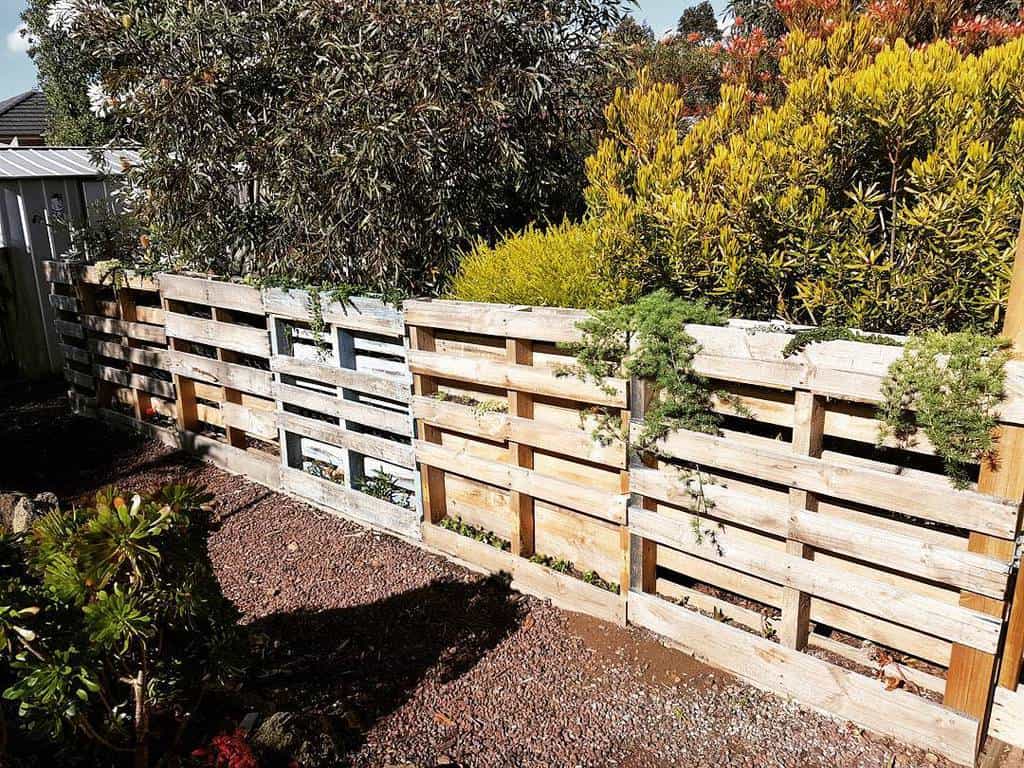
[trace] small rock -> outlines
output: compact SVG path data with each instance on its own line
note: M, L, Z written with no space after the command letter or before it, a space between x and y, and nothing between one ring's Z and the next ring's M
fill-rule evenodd
M298 551L299 548L296 542L293 541L288 543L287 548L288 551L293 553Z
M23 493L0 493L0 524L7 532L18 533L26 531L40 518L58 506L58 499L53 493L46 492L38 494L33 500Z
M239 726L240 730L247 734L252 731L259 719L259 714L255 712L248 712L242 720Z
M936 764L940 761L936 754L929 752L925 753L925 759L932 764Z

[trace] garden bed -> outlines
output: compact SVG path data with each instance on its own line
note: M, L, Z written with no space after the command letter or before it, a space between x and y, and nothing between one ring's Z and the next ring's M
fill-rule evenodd
M650 634L560 610L401 541L322 514L308 506L164 447L70 414L63 399L8 405L2 416L5 442L20 448L0 470L0 486L32 492L53 489L66 501L87 499L100 485L115 481L131 491L186 478L202 481L217 495L217 527L208 544L223 590L243 614L258 660L248 682L233 699L213 702L202 721L207 728L225 727L248 712L290 711L314 716L328 728L340 759L359 766L398 764L488 766L574 765L587 766L747 765L812 766L942 766L945 761L865 733L755 689L659 644ZM582 583L520 557L520 567ZM492 546L458 537L497 556L511 557ZM433 532L459 536L435 526Z

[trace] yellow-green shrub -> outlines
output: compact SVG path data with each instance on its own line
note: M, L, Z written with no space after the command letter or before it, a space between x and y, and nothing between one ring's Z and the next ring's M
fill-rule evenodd
M1000 322L1010 274L1013 247L1024 202L1024 38L987 50L979 56L964 56L942 40L914 50L901 41L879 52L863 21L841 25L826 41L791 32L780 68L788 84L785 99L776 107L757 111L743 88L724 86L721 105L687 133L680 128L684 106L674 88L641 76L635 89L618 92L606 111L608 133L587 165L588 232L595 238L598 281L599 304L630 300L661 286L686 297L705 297L736 315L897 331L931 328L995 328ZM578 236L565 226L536 244L559 250L561 239Z
M595 256L595 231L587 225L573 225L566 222L545 231L531 226L521 233L510 235L492 248L481 245L463 259L452 286L452 295L464 300L504 303L519 303L544 306L590 307L603 306L601 279L596 270L598 262Z

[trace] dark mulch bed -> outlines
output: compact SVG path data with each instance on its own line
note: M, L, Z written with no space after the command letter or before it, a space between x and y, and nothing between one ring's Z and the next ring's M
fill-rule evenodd
M208 545L224 591L244 615L256 657L251 679L240 693L202 721L211 730L251 709L266 714L278 710L312 714L339 746L341 758L329 764L509 766L716 766L930 766L945 763L930 755L871 736L754 689L662 646L649 634L560 611L546 603L509 592L501 582L477 575L403 542L368 531L155 444L71 415L61 397L33 400L7 396L0 413L0 436L8 454L0 466L0 488L37 492L51 489L67 502L80 501L111 481L128 490L147 489L164 482L189 479L205 483L217 496L218 523Z

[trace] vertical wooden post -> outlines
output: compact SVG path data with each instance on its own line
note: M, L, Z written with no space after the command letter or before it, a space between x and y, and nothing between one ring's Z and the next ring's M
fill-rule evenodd
M135 299L131 288L126 285L119 288L115 286L115 295L120 319L125 322L136 322L138 318ZM143 422L151 407L151 396L145 392L132 387L133 402L132 403L136 419ZM138 342L132 339L125 333L122 339L122 345L127 349L128 361L128 371L130 376L138 371L138 367L130 358L130 350L141 346Z
M194 431L198 425L198 411L195 387L193 381L176 373L171 373L176 395L176 420L179 431L184 432ZM167 336L169 351L181 351L182 342L174 337ZM173 312L172 302L161 294L161 305L165 313Z
M227 440L230 445L244 450L247 446L247 437L243 430L224 424ZM242 404L242 392L226 387L222 387L222 402L237 404ZM217 307L211 307L213 321L230 323L232 319L230 314L227 310ZM225 362L236 362L238 358L238 353L217 347L216 352L218 361Z
M447 512L446 493L443 470L421 464L424 524L436 524L443 519ZM432 329L409 326L409 342L411 350L436 351L435 333ZM432 377L419 374L413 374L413 394L420 396L430 396L436 394L438 390L436 380ZM441 430L418 419L417 426L417 435L419 440L440 444L442 440Z
M624 596L629 590L633 579L632 572L632 537L629 531L628 522L619 525L620 541L620 548L622 559L619 578L620 594ZM623 409L620 414L620 427L623 431L625 444L624 457L625 466L619 471L620 493L628 496L630 489L630 478L628 466L629 460L629 435L631 416L629 409ZM628 507L627 509L626 520L628 521Z
M509 502L513 520L511 549L514 554L524 557L531 557L535 552L535 501L532 496L514 490L509 493ZM533 366L533 342L526 340L507 338L506 343L506 358L510 365ZM515 417L532 419L534 415L534 403L532 394L515 390L508 390L508 410L510 417ZM510 465L517 467L532 469L534 465L534 455L533 448L510 440L508 444Z
M656 542L634 535L630 535L629 547L630 569L630 579L628 587L623 585L623 594L627 588L632 591L652 594L656 593L657 567L657 546ZM629 398L630 410L625 415L627 431L631 417L641 421L644 417L653 394L649 381L633 377L630 382ZM656 511L658 505L654 499L642 496L638 499L640 506L647 510ZM640 460L648 467L658 469L658 460L653 454L644 452ZM630 439L627 437L627 464L629 461ZM628 484L629 473L627 468L626 475Z
M979 719L985 734L997 674L999 684L1014 689L1020 677L1022 653L1024 649L1024 586L1018 573L1012 592L1012 606L1001 655L989 654L957 644L953 645L944 700L945 704ZM978 491L1014 501L1019 506L1024 496L1024 427L1003 425L997 431L998 454L995 462L982 463L978 483ZM1002 334L1012 341L1014 359L1024 359L1024 217L1022 220L1016 246L1014 265ZM972 531L968 543L968 550L1010 562L1014 559L1015 542ZM1004 617L1007 605L1002 601L965 591L961 593L960 605L995 616ZM1021 528L1018 514L1017 532Z
M82 274L78 269L74 269L71 278L73 282L73 292L78 302L79 308L79 321L84 329L83 315L97 315L98 311L95 293L95 287L84 282ZM101 409L109 408L112 400L113 385L97 376L94 365L90 373L94 378L94 385L96 396L96 408ZM84 342L89 351L90 361L95 364L95 356L89 344L89 339L85 337Z
M808 391L798 389L795 393L792 444L793 453L804 456L820 457L823 443L825 409L821 398ZM807 645L810 620L810 594L785 586L782 597L782 614L779 632L781 642L788 647L801 650ZM807 511L817 511L818 505L817 495L798 489L789 489L790 530L794 523L793 516L797 513ZM788 555L810 559L812 555L811 548L797 540L787 537L786 548Z

